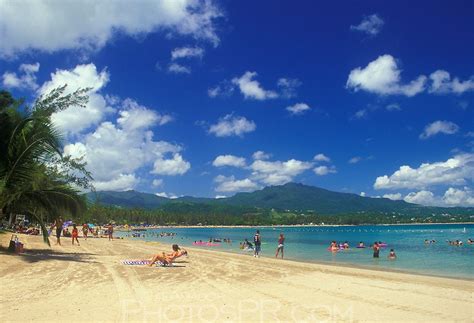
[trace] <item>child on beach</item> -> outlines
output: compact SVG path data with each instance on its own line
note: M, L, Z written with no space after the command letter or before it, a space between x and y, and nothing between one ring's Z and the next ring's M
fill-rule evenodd
M390 252L388 256L388 259L393 260L397 258L396 253L395 255L394 249L390 249Z
M74 245L74 241L77 241L78 246L80 246L78 239L78 230L75 224L73 225L72 236L72 245Z
M89 232L89 227L87 223L83 223L82 230L84 239L87 240L88 230Z
M285 238L283 234L284 233L281 233L278 240L278 245L276 251L275 257L277 258L280 251L281 251L281 257L283 260L284 254L284 244Z

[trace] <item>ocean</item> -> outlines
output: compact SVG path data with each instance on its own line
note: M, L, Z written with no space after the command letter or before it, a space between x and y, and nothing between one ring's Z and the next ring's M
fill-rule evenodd
M262 257L274 257L277 245L278 237L281 232L285 235L285 258L299 261L338 264L363 267L382 270L394 270L429 275L474 279L474 245L467 244L467 238L474 239L474 224L443 224L441 225L389 225L367 226L327 226L281 227L207 228L203 227L185 228L150 229L145 232L141 232L142 236L134 239L149 241L158 241L171 244L176 243L183 246L191 246L194 241L209 241L210 238L231 239L232 243L222 243L218 246L197 246L200 248L253 255L252 253L241 250L238 245L246 238L252 242L255 230L259 229L262 237ZM336 253L329 252L327 249L332 239L342 243L348 241L350 248ZM376 241L381 241L387 243L387 247L381 249L380 259L374 259L371 246ZM448 244L447 240L462 240L463 246L453 246ZM397 260L389 260L387 257L390 249L395 249ZM177 235L170 237L159 237L160 232L173 232ZM356 248L360 241L364 242L367 248L363 249ZM437 241L435 243L425 244L425 239ZM126 236L130 233L120 232L120 236Z

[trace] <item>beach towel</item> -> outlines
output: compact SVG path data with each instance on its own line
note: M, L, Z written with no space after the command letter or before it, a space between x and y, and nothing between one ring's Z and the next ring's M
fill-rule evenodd
M149 265L151 261L147 260L123 260L120 262L124 265L134 266L138 266ZM170 266L174 266L174 264L165 264L159 261L158 261L155 263L157 267L163 267Z

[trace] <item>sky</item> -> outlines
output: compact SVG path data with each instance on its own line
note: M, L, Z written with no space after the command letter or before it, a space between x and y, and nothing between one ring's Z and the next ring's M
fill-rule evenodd
M192 0L82 1L0 0L0 86L29 103L65 83L69 93L79 88L89 88L89 102L85 108L73 107L53 115L53 121L64 135L64 154L86 161L97 190L136 190L169 197L189 195L220 198L273 185L295 182L371 197L382 197L426 205L451 206L474 206L474 6L472 1L267 1Z

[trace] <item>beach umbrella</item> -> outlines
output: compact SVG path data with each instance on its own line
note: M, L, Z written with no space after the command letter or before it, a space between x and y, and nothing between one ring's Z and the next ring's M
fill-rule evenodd
M90 228L94 228L96 226L94 224L90 223L88 223L88 225Z
M65 228L71 225L72 225L73 221L66 221L64 222L62 227Z

